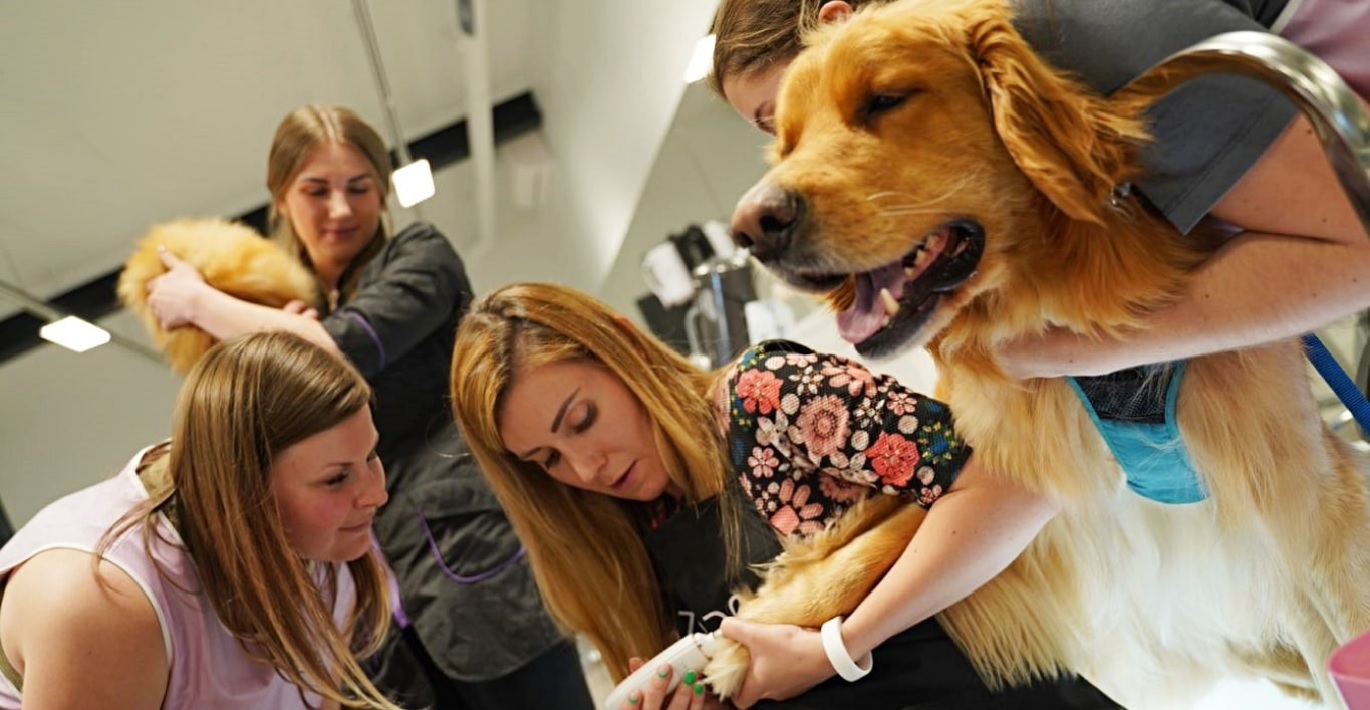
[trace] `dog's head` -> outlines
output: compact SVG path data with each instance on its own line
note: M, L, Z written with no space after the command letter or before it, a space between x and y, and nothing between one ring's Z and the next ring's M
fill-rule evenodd
M977 296L999 289L1015 278L1012 256L1041 247L1043 225L1054 219L1100 222L1113 188L1128 177L1132 146L1144 137L1138 121L1108 111L1102 102L1042 62L1013 28L1007 5L981 0L906 0L862 10L847 21L818 30L787 72L777 102L773 169L741 199L732 221L735 239L771 270L801 289L826 293L838 307L841 333L865 356L885 356L934 336Z

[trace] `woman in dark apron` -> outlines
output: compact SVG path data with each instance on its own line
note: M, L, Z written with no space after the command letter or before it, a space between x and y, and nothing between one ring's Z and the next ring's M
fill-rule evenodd
M1054 503L989 477L955 433L946 407L849 361L778 340L754 346L726 371L705 374L589 296L555 285L526 284L501 288L473 305L458 331L451 396L465 437L519 533L549 608L559 622L595 642L616 681L627 675L630 657L654 655L682 633L714 630L730 611L730 591L755 581L748 568L775 557L782 537L809 536L836 522L856 501L887 494L930 509L915 538L921 550L908 567L901 558L859 607L836 625L845 648L828 650L815 630L794 629L793 643L779 651L752 652L752 674L738 699L746 707L755 696L786 698L769 706L800 708L1094 708L1117 707L1089 686L1072 680L992 693L931 616L1000 572L1056 512ZM951 584L959 595L924 613L911 578ZM835 677L838 668L873 651L874 671L855 682ZM701 691L691 686L667 697L671 708L704 707ZM986 536L956 524L971 514L1002 523ZM632 699L627 707L652 708L662 700L656 693ZM755 680L764 668L778 670L767 681ZM955 561L928 569L922 559ZM879 607L894 591L898 605ZM946 491L963 493L938 502Z

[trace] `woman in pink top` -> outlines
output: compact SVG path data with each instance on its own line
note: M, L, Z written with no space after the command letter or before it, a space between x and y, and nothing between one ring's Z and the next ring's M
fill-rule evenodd
M0 709L136 708L396 708L375 690L353 657L375 645L388 623L386 581L371 544L371 520L386 497L365 379L344 362L294 334L267 331L224 342L210 351L188 376L177 403L171 441L139 452L117 476L59 500L38 513L0 552Z

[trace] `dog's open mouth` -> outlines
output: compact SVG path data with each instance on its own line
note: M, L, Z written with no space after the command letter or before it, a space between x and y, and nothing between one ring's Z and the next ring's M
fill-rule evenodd
M975 274L985 243L983 227L969 220L956 220L945 224L922 239L917 246L900 260L876 269L854 275L855 292L853 302L837 316L840 334L864 356L878 357L890 354L915 336L933 313L942 295L961 286Z

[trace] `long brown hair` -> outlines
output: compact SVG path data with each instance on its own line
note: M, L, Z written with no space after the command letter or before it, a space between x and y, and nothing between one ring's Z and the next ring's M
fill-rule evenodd
M266 185L272 198L268 211L268 228L271 235L309 267L313 266L289 219L280 214L277 206L303 167L305 161L316 147L325 144L347 145L357 149L365 158L373 171L382 206L382 216L375 235L347 268L339 282L340 301L345 301L353 294L362 268L382 249L387 234L385 205L389 192L389 179L393 169L393 162L383 140L377 132L354 112L344 107L309 105L295 109L284 118L275 132L268 159Z
M293 550L276 507L271 482L273 457L291 445L338 424L368 406L371 393L366 381L345 362L298 336L284 332L259 332L222 342L211 348L189 373L176 403L168 467L171 481L114 524L97 546L97 560L128 529L140 525L144 544L150 555L158 529L156 515L164 512L174 523L196 568L201 589L226 629L237 638L248 655L274 667L287 680L346 707L397 709L369 681L355 658L376 652L388 626L389 598L384 569L374 549L347 564L356 584L356 603L342 631L337 628L331 611L337 582L334 565L305 561ZM322 594L317 580L321 573L327 581Z
M552 616L563 626L588 637L600 650L613 677L622 679L632 656L650 657L670 643L675 634L645 546L645 505L567 486L554 480L535 464L520 460L506 449L497 424L506 393L521 371L555 363L584 362L600 366L621 380L648 411L666 471L689 505L716 495L733 496L724 482L729 467L724 443L708 398L720 375L699 370L656 339L626 323L604 304L578 291L552 284L515 284L497 290L475 303L458 328L452 370L452 397L455 414L465 438L526 547L535 577ZM736 512L724 519L724 534L732 568L738 565Z

